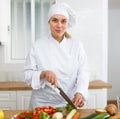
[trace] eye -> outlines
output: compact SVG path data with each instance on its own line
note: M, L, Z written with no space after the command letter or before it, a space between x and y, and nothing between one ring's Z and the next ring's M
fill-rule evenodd
M53 20L51 21L56 23L58 20L56 19L51 19Z
M67 20L65 19L61 21L63 25L64 24L67 23Z

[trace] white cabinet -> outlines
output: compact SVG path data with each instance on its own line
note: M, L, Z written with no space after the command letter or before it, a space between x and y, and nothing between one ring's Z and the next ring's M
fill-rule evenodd
M107 90L105 89L93 89L89 90L89 96L87 101L86 102L85 106L82 108L84 108L87 109L85 108L92 109L101 108L105 108L105 107L107 104L107 99L106 94L107 96Z
M0 40L4 45L8 40L9 42L9 32L8 28L9 30L8 25L10 24L10 20L9 15L10 15L8 10L10 9L10 4L7 3L10 3L10 0L0 0Z
M29 104L31 93L31 91L17 91L17 101L16 99L17 105L17 109L29 109Z
M24 109L28 109L29 103L31 92L32 91L0 91L0 109L6 110L10 110L21 109L19 110Z
M9 110L16 109L16 91L0 91L0 109Z
M30 90L28 91L24 90L26 91L0 91L0 109L9 110L16 109L20 110L29 109L29 103L32 90L31 92ZM103 108L105 107L107 103L106 96L106 89L90 89L89 92L89 96L88 100L83 108L86 109L90 109Z

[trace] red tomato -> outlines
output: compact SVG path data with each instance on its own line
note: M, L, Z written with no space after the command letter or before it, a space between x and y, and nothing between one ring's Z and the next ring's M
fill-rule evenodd
M17 115L16 119L23 119L22 115Z
M55 113L55 108L50 106L48 107L42 107L42 111L43 111L49 114L50 115L54 113Z
M37 112L33 112L32 118L35 119L40 118L41 114L41 111L35 111Z
M35 110L37 111L41 111L41 108L40 107L36 107Z
M22 118L18 116L14 119L22 119Z
M16 119L26 119L24 118L30 117L32 119L37 119L41 117L41 111L43 111L50 115L54 114L56 111L57 110L53 107L51 106L45 107L47 106L43 106L41 107L36 107L35 110L28 110L23 112L16 117Z

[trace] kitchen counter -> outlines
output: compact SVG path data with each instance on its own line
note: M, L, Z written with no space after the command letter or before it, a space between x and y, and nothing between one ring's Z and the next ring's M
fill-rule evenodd
M29 103L29 102L31 95L32 91L31 93L32 88L24 83L25 82L0 82L0 108L3 109L10 109L15 110L22 109L20 110L28 109ZM93 80L95 81L91 81L89 85L89 97L90 97L88 101L87 101L85 106L84 109L103 108L104 108L107 102L106 93L106 89L112 88L112 86L108 83L104 82L100 80ZM12 110L12 113L17 114L16 110L14 113ZM100 97L100 96L101 94L102 96L102 101ZM6 117L5 119L7 119Z
M4 115L5 115L4 119L11 119L12 116L18 114L22 112L24 110L4 110ZM80 112L81 118L84 117L85 117L95 112L95 110L93 109L79 109L81 110L77 110Z
M10 90L8 91L13 91L16 90L14 91L19 90L32 90L32 88L24 83L25 82L0 82L0 91L5 91ZM108 83L105 82L101 80L95 80L91 81L89 85L89 89L100 89L105 88L108 89L113 87Z

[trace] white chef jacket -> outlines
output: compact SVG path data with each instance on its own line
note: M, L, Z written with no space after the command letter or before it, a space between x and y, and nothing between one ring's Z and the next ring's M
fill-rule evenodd
M87 99L88 88L89 82L89 71L87 59L83 46L79 40L79 39L70 38L70 39L64 37L64 38L60 43L56 40L50 35L48 35L35 42L32 47L27 57L26 62L24 68L24 74L25 78L24 79L27 84L32 86L32 93L30 103L30 109L33 109L38 106L49 106L49 105L57 107L61 107L66 105L66 101L61 97L58 91L55 87L48 83L46 79L41 79L40 81L40 75L42 71L48 70L53 71L56 75L59 85L71 99L73 98L75 93L78 92L82 93L84 97L84 99Z

